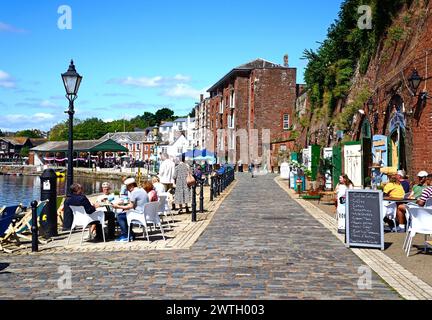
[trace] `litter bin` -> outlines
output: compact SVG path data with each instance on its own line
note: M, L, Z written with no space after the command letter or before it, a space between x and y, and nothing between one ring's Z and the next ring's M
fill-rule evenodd
M46 169L40 177L41 181L41 201L49 200L44 208L40 217L40 234L46 238L48 238L58 235L57 226L57 210L56 206L57 202L57 175L53 169Z

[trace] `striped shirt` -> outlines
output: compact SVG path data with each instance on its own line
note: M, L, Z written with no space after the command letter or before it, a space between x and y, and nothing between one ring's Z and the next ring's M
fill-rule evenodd
M424 189L421 197L420 200L425 202L429 199L432 198L432 187L426 187L428 188Z

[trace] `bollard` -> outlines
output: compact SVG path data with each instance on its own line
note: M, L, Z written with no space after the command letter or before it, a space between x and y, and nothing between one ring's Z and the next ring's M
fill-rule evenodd
M37 201L33 201L31 204L32 212L32 224L31 228L32 234L32 252L38 252L38 224L37 209L38 203Z
M41 181L41 201L50 200L45 206L41 215L40 221L41 227L41 234L46 238L54 237L58 235L57 224L57 210L56 206L57 200L57 175L53 169L46 169L40 177Z
M192 222L196 222L196 182L192 187Z
M204 213L204 180L201 180L200 185L200 213Z
M214 190L213 192L214 185L214 181L213 176L210 176L210 200L211 202L214 201Z

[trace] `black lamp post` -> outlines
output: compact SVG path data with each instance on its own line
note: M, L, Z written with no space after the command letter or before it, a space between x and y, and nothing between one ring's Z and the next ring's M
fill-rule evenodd
M70 187L73 183L73 124L74 106L74 102L77 98L78 91L82 80L82 76L77 73L72 59L69 68L67 72L61 75L66 92L66 97L69 102L69 108L66 112L69 116L69 121L68 144L68 157L67 176L66 193L69 194L70 192Z
M374 102L372 97L370 97L367 102L367 105L369 112L373 110L374 106Z
M154 154L155 158L154 167L154 173L156 173L158 156L157 155L158 151L159 133L159 128L157 124L153 129L154 148Z

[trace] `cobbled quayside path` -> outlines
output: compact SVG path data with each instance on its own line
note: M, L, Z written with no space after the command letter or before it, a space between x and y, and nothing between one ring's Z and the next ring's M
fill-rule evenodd
M399 299L398 295L373 273L372 291L358 288L359 270L364 264L326 229L292 200L274 181L274 175L260 176L254 179L247 174L239 174L237 185L221 206L201 238L188 250L136 252L106 252L16 256L0 254L0 299L229 299ZM59 277L68 275L68 267L71 273L71 289L59 289L58 284L68 284Z

